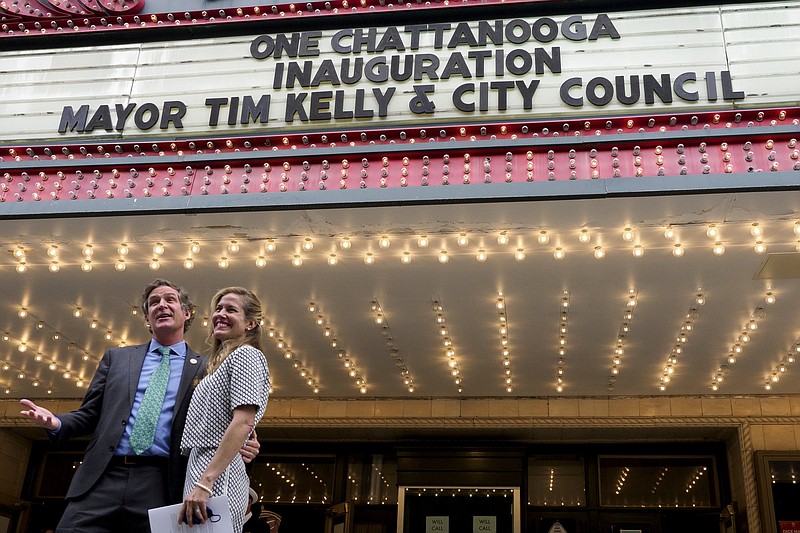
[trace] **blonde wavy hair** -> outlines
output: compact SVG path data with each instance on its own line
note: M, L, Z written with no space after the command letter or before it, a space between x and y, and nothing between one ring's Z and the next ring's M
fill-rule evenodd
M225 295L232 294L241 296L244 315L246 321L256 323L253 328L245 331L245 336L241 338L222 341L214 337L214 330L213 323L209 323L210 329L206 343L211 346L211 352L208 360L207 373L211 373L218 368L227 356L237 348L246 344L263 351L261 344L262 328L262 309L261 302L253 292L243 287L234 286L221 289L213 296L211 303L211 310L212 314L221 300Z

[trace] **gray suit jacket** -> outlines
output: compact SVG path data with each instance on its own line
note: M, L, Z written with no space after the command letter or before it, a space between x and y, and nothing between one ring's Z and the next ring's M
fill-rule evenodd
M68 499L80 498L89 491L103 474L122 435L129 418L140 374L149 344L109 349L104 355L87 390L81 406L77 410L57 416L61 422L61 429L55 435L51 434L51 441L57 444L74 437L91 435L82 464L76 471L67 494ZM205 373L206 358L187 348L187 352L175 407L170 446L168 492L172 501L166 503L177 503L181 501L186 467L186 458L180 455L180 442L194 385Z

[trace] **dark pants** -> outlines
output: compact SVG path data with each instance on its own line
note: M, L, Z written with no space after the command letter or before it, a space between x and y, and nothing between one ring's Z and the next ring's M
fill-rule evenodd
M166 488L167 476L166 462L163 466L147 465L122 465L112 463L94 487L79 499L70 500L57 528L57 533L145 533L150 531L148 515L148 509L170 504Z

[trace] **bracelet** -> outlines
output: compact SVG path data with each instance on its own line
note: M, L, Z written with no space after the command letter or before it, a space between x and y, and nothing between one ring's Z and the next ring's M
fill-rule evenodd
M195 486L205 491L210 495L213 495L213 493L211 489L204 485L196 481Z

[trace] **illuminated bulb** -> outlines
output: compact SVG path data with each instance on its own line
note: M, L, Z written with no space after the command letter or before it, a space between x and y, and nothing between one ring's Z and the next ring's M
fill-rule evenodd
M550 239L548 234L546 230L541 230L537 238L538 243L542 245L548 244Z
M523 261L526 257L526 256L525 252L521 249L517 249L514 255L514 258L518 261Z
M485 250L481 249L480 249L476 255L476 258L478 262L484 262L487 260L488 256Z
M18 312L18 317L22 319L26 318L28 316L28 312L27 309L23 307L24 308L20 308Z
M120 271L120 272L125 270L126 268L126 264L124 260L119 258L115 264L115 270Z
M217 264L220 269L227 269L229 266L229 262L227 258L225 257L221 257L218 262Z
M426 248L429 244L429 240L426 235L423 235L418 238L417 243L418 247L422 248Z
M389 247L391 243L390 239L386 236L382 236L379 240L378 245L379 243L379 247L385 249Z
M18 259L25 257L25 252L24 247L20 245L16 247L13 253L14 257Z
M91 244L88 244L83 247L82 252L83 256L87 258L93 257L92 256L94 252Z
M352 244L352 243L348 237L343 237L339 242L339 248L343 250L347 250L351 248Z
M644 254L644 250L641 245L635 245L632 251L632 255L637 258L641 258Z
M99 325L97 321L98 320L92 320L92 322L90 324L90 328L93 329L97 329Z
M623 232L622 235L623 240L627 242L631 242L634 238L634 234L631 228L630 227L626 227Z
M404 264L409 264L411 261L411 256L409 252L403 252L402 256L401 257L401 262Z
M160 264L158 259L153 257L149 263L149 268L154 271L158 270L160 268Z
M587 229L583 228L585 229L581 229L578 238L580 242L584 244L588 243L591 239L591 236Z
M774 295L772 292L768 292L766 295L765 300L767 304L774 304L776 300Z
M557 247L554 252L554 257L556 260L560 260L564 259L565 255L564 251L561 247Z
M236 241L232 241L227 245L227 249L230 254L237 254L240 248L239 245Z
M509 242L509 238L506 233L507 232L501 232L498 237L497 240L498 244L503 245L507 245Z
M267 262L264 256L258 256L255 263L258 268L265 268L267 264Z
M88 272L92 271L93 267L91 261L87 259L84 262L81 266L81 270L84 272Z
M193 258L189 257L187 257L183 262L183 266L186 270L190 270L194 267L194 263Z
M673 248L672 252L673 256L677 257L681 257L684 255L685 251L682 247L682 245L678 243L676 243Z
M675 233L673 228L669 226L665 229L664 234L665 239L671 240L675 238Z
M265 243L264 248L266 252L270 253L275 251L277 247L276 243L272 240L270 239Z
M438 257L438 261L442 264L444 264L448 262L449 261L449 257L447 251L442 250L439 255Z
M124 243L122 243L117 249L117 254L120 256L124 256L128 255L129 251L129 247Z
M755 253L760 255L765 253L766 251L766 245L761 241L757 241L754 246L754 251Z
M20 262L16 267L16 271L19 273L25 273L27 270L27 266L25 262Z
M153 253L158 256L162 255L164 253L165 249L163 243L158 242L154 245L153 249Z
M704 305L705 301L706 301L704 296L702 294L698 294L696 297L695 301L697 304L698 305Z
M75 318L80 318L82 315L82 310L80 307L76 307L73 311L73 313L72 313Z
M469 239L465 233L461 233L458 238L457 240L457 244L462 247L467 246L469 243Z
M339 261L338 258L335 254L330 254L330 255L327 260L328 265L333 266L337 265Z
M599 260L605 257L605 253L600 246L596 246L594 250L594 257Z
M50 245L47 250L47 255L52 258L58 256L58 246L56 245Z
M113 336L111 332L110 331L105 334L105 339L109 341L113 340ZM84 360L88 360L88 355L84 355L84 356L86 359Z
M306 252L313 250L314 245L312 240L309 238L305 238L301 246L302 250Z
M191 254L196 255L200 253L201 248L199 243L195 241L193 242L192 242L189 249Z
M753 223L750 230L752 236L755 237L759 237L763 234L763 230L762 229L759 225L758 223Z
M720 242L717 242L712 249L714 255L721 256L725 253L725 249L724 245Z
M301 267L303 263L302 259L299 255L295 255L292 260L292 267L293 265L296 269L297 268Z
M375 261L375 256L371 253L367 253L364 258L364 263L367 265L373 265Z
M27 347L26 343L22 342L18 347L18 351L20 352L24 352L27 351Z
M711 224L707 229L706 234L708 238L713 239L717 239L719 235L719 229L715 226L717 225Z
M58 261L52 261L50 265L49 266L49 270L54 273L59 272L60 268L60 265Z

